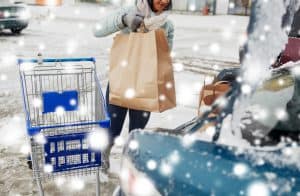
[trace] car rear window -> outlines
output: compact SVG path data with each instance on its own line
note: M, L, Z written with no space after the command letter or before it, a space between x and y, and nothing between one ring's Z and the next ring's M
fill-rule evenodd
M0 10L1 12L8 11L12 13L16 13L17 12L22 11L26 8L18 6L17 6L8 6L4 7L0 7Z

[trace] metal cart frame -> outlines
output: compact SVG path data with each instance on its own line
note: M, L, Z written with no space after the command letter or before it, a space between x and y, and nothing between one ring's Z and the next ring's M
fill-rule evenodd
M104 98L96 71L96 62L94 58L61 58L59 59L19 59L18 62L22 93L26 118L27 133L30 139L31 149L31 156L33 171L33 175L37 183L40 195L44 195L42 181L52 179L61 176L67 177L72 176L78 176L96 174L96 195L100 195L100 183L99 174L102 163L101 152L93 149L88 145L87 135L100 127L105 128L109 128L110 122L106 107Z

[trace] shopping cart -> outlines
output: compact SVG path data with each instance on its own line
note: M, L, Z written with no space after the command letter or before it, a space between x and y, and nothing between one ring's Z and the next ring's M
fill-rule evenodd
M44 195L42 184L43 181L63 177L89 175L91 174L96 175L96 194L100 195L100 183L99 174L101 167L101 155L100 151L95 150L89 145L87 136L94 131L100 128L108 128L110 123L106 108L105 102L97 75L94 58L74 58L70 59L18 59L21 86L26 116L27 130L30 139L31 147L31 155L33 174L38 186L40 195Z

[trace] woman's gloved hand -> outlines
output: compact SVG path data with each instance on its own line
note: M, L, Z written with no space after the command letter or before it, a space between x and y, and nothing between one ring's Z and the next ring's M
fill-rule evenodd
M122 16L122 21L125 26L130 28L133 32L136 32L137 30L143 22L145 16L141 13L137 11L134 12L130 13L129 13Z

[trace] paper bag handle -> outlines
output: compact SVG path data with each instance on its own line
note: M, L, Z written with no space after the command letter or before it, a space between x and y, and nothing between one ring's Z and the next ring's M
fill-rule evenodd
M149 31L146 27L144 22L142 22L140 26L137 30L137 32L142 33L147 33Z

